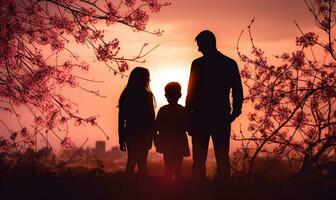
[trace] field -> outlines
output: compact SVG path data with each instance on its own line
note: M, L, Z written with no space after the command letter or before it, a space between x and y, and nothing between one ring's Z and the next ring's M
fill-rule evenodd
M308 178L304 180L292 179L280 179L273 176L257 176L252 179L234 175L230 181L224 182L213 180L210 175L208 180L202 182L198 182L191 179L190 175L191 161L189 160L184 163L183 171L184 181L173 183L166 182L161 176L163 167L161 162L149 162L149 177L145 178L135 177L125 177L121 171L107 172L100 168L96 168L90 169L82 167L70 168L57 173L46 170L27 167L17 167L1 172L1 199L110 199L256 199L260 200L265 199L336 199L336 181L335 177L330 177L326 178L321 176ZM280 175L286 172L281 172L281 168L277 168Z

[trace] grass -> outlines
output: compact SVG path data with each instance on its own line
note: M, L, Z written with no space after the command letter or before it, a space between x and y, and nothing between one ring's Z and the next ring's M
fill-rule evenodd
M113 200L126 199L231 199L250 199L262 200L292 199L298 200L303 199L307 200L314 199L336 199L336 183L334 179L328 181L315 179L311 181L303 182L299 182L291 180L282 181L269 179L264 177L256 177L252 180L237 176L233 176L231 182L220 182L210 179L203 182L195 182L188 176L182 181L178 183L168 183L159 175L154 171L160 169L160 165L156 163L149 165L151 174L148 178L132 177L125 177L121 172L103 173L98 169L88 170L84 173L77 173L72 170L66 170L61 173L43 172L31 170L13 170L1 173L0 185L1 199L82 199L109 199Z

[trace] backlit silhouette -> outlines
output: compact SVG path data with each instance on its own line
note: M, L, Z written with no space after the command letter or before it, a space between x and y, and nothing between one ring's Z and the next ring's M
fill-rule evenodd
M224 55L216 49L216 38L212 32L205 30L198 34L195 39L198 46L198 50L204 55L193 61L191 68L186 102L186 106L189 112L191 121L190 132L192 136L193 152L193 177L202 179L206 177L205 166L210 136L212 137L215 153L217 165L217 177L230 178L230 171L229 150L231 122L240 115L242 106L243 98L242 86L237 64L234 60ZM230 99L229 94L232 89L233 109L231 113Z
M136 67L131 73L126 87L122 93L119 100L119 122L118 126L120 150L127 151L128 155L125 173L129 175L132 174L136 165L138 166L139 175L147 175L147 159L148 151L152 145L152 140L154 132L154 123L155 119L154 104L153 105L154 97L149 86L150 75L148 70L141 67Z
M177 180L181 179L181 171L183 156L190 156L187 138L186 134L187 126L187 118L186 111L184 107L178 104L178 100L181 96L181 87L179 83L175 82L169 82L165 87L165 96L170 104L161 107L158 113L156 120L156 126L158 133L155 139L155 144L159 153L163 153L165 168L165 174L169 181L173 178Z

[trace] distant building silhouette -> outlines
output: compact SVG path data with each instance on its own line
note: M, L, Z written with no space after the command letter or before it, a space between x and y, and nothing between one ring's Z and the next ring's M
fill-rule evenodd
M106 142L104 141L96 141L96 146L94 152L94 154L98 157L102 157L104 154L106 150Z

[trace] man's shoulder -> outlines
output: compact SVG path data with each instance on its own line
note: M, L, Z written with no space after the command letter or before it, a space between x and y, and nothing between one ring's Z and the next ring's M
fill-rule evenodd
M237 63L233 58L229 57L226 55L225 55L219 51L218 52L217 56L213 57L216 58L227 64L225 65L233 65L231 66L237 65ZM209 58L204 57L206 56L202 56L198 58L197 57L194 61L193 59L192 65L198 66L196 65L202 65L203 62Z
M227 55L222 54L224 53L219 52L219 55L222 60L229 64L236 65L237 65L236 61L232 58L227 56Z
M204 56L201 56L201 57L194 59L192 63L194 65L196 65L200 63L204 60Z

